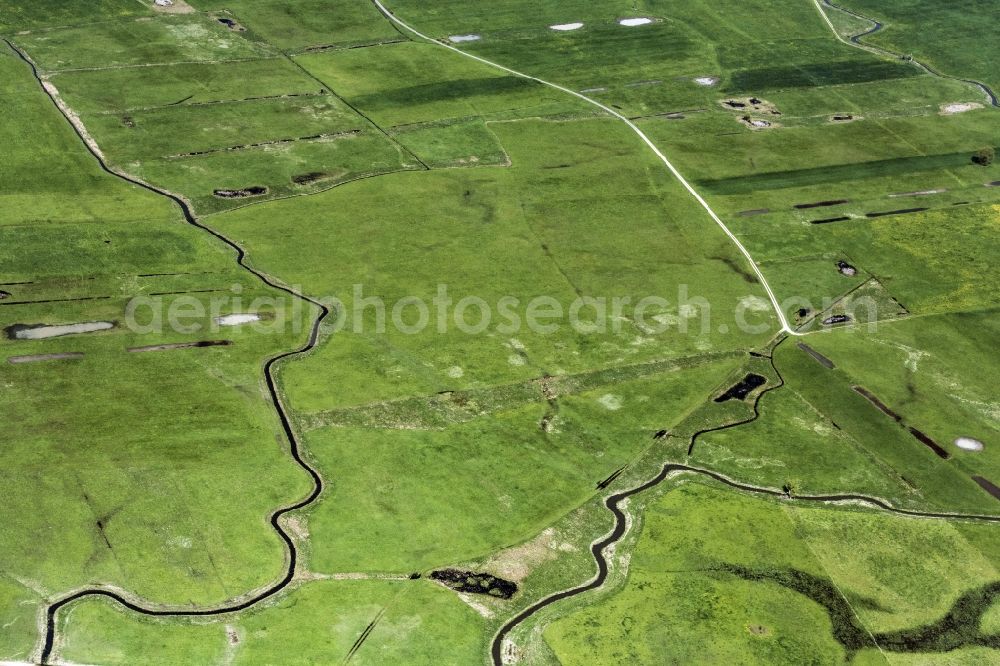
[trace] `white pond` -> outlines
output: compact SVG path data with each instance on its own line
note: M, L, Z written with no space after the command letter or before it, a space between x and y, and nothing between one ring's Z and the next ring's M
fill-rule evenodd
M214 322L220 326L236 326L256 322L261 320L261 316L258 314L231 314L216 318Z
M631 27L649 24L653 22L652 19L643 17L641 18L633 18L623 19L619 21L619 24L623 26Z
M978 452L984 450L984 444L980 441L972 438L964 437L960 437L955 440L954 444L959 448L966 451L971 451Z
M550 29L558 31L571 31L579 29L585 25L581 22L574 22L576 23L559 24L550 26Z
M17 330L14 334L15 339L26 340L37 340L57 337L74 334L88 333L112 329L115 325L111 322L85 322L85 323L45 326L36 327Z
M468 34L466 35L453 35L448 38L450 42L456 43L477 41L481 39L481 36L477 34Z

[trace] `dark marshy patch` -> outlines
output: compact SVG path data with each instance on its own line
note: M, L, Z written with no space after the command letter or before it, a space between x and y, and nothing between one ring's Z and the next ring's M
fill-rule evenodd
M810 223L816 225L850 220L851 218L847 216L838 216L838 217L819 219L815 220L811 220Z
M517 591L517 583L499 578L487 573L479 573L454 569L443 569L431 572L430 577L434 580L441 582L452 590L464 593L487 595L504 599L510 599Z
M192 342L154 345L128 348L127 351L131 353L139 353L174 350L181 349L215 347L220 346L228 346L234 343L230 340L207 340Z
M1000 500L1000 488L988 480L981 476L972 476L973 480L984 490L996 499Z
M902 422L902 416L897 413L890 408L870 391L863 387L856 385L851 387L855 392L862 396L877 408L885 414L891 417L898 422Z
M292 177L292 182L298 185L310 184L328 177L329 174L322 172L310 172L308 173L296 175Z
M900 209L891 211L873 212L866 213L866 217L873 218L887 216L909 214L921 212L929 210L929 207L916 207L914 208Z
M851 606L831 581L799 570L757 570L737 565L728 564L720 567L721 571L751 582L772 582L794 591L812 600L824 608L831 621L834 637L845 649L851 652L874 646L874 642L866 629L859 622Z
M822 321L822 324L826 326L830 326L839 324L848 323L852 321L851 317L848 315L843 314L839 315L835 315L827 318Z
M11 297L12 296L9 292L2 290L0 290L0 300L3 300Z
M849 203L849 200L845 199L839 199L835 200L831 200L794 205L794 208L799 209L807 209L839 205Z
M715 399L716 404L732 400L745 400L748 395L758 388L766 384L768 380L763 376L751 373L742 380L730 388L724 393Z
M233 199L260 196L268 194L268 188L263 186L252 186L244 189L217 189L212 192L216 197Z
M826 368L831 369L835 369L835 364L828 358L805 343L800 342L797 343L797 347L809 355Z
M930 437L921 431L913 427L908 427L908 430L916 439L929 448L942 459L949 459L952 455L942 447Z
M823 607L831 621L833 637L850 655L860 650L877 646L880 650L901 653L946 653L965 647L975 646L1000 648L1000 635L984 633L981 628L983 617L1000 596L1000 582L993 582L966 592L959 596L945 615L935 622L912 628L872 635L858 620L852 607L832 581L797 570L759 570L726 563L717 570L748 581L774 583L805 596ZM865 607L880 608L876 599L852 599L853 604Z

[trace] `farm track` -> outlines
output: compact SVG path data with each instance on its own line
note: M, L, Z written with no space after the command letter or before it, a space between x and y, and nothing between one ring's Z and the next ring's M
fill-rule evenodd
M524 73L462 50L445 42L427 36L400 19L379 0L370 0L389 21L418 38L519 78L534 82L570 95L600 109L612 117L624 123L639 137L683 187L698 203L725 234L749 264L769 298L783 333L794 336L802 335L790 325L775 293L757 263L744 245L652 140L631 120L623 114L604 104L579 92L529 74Z
M110 167L68 116L52 93L47 90L35 64L26 54L5 38L6 45L29 66L38 84L70 125L81 141L105 172L151 192L168 198L179 206L187 223L209 234L234 250L238 265L268 286L315 306L319 312L311 328L308 340L301 348L269 358L263 368L268 393L289 444L289 451L293 459L313 480L313 489L305 498L293 504L274 511L269 518L270 524L286 546L288 555L286 572L282 579L242 601L211 609L158 609L146 607L127 599L117 592L99 588L89 588L75 592L49 605L46 610L46 624L44 641L40 655L40 663L47 664L55 643L57 612L65 606L85 597L106 597L134 612L150 616L213 616L244 610L274 595L284 589L294 578L298 554L294 541L279 522L283 516L312 504L321 495L324 485L319 472L302 457L300 445L278 391L274 375L275 366L285 359L307 353L317 346L320 326L331 311L325 304L279 283L264 273L247 264L245 251L234 241L198 221L188 203L181 197L119 172Z
M819 4L819 0L814 0L821 14L839 41L882 56L890 57L897 60L904 60L907 56L901 53L895 52L885 48L862 42L862 38L870 36L883 30L885 26L882 22L845 7L836 4L830 0L822 0L824 5L859 19L872 23L873 27L866 31L852 35L846 40L840 35ZM974 80L945 74L938 71L929 65L910 57L909 62L929 74L941 78L965 83L978 88L984 93L992 106L1000 108L1000 99L994 91L984 83Z
M607 535L591 545L591 552L598 571L591 580L576 587L554 593L527 607L502 626L494 637L491 647L491 658L494 666L503 666L504 641L516 627L543 609L561 601L602 587L608 578L610 568L605 552L608 547L620 541L628 532L629 520L625 512L620 506L622 502L655 487L676 474L694 474L709 478L739 491L797 502L828 503L859 502L889 513L915 518L965 520L1000 523L1000 515L983 515L921 511L897 508L884 499L852 493L824 495L790 495L782 490L742 483L717 472L680 463L666 462L656 476L636 487L608 496L603 503L614 516L615 524ZM755 421L760 417L759 403L765 394L784 386L784 380L774 363L773 354L769 360L779 379L778 384L759 393L754 401L752 417L744 420L696 432L691 439L691 449L699 436L709 433L743 426ZM788 337L784 337L775 344L775 349Z

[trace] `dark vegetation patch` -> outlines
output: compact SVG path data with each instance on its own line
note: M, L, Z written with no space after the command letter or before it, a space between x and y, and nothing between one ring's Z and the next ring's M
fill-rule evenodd
M844 314L836 315L827 318L822 321L823 325L829 326L838 324L847 323L851 321L851 316Z
M697 185L719 195L753 194L763 190L771 190L814 185L841 185L845 181L908 175L920 172L962 167L969 163L968 151L951 153L894 158L857 163L736 176L722 179L699 179Z
M867 60L843 60L781 67L767 67L738 70L732 74L728 91L734 93L776 88L813 87L906 78L920 75L919 70L889 61Z
M135 123L132 117L128 115L122 116L122 123L125 127L130 128L135 128Z
M847 651L854 652L874 646L872 639L865 628L859 623L853 610L831 581L797 570L756 570L736 565L722 565L722 571L751 582L773 582L799 593L822 606L830 617L834 637Z
M897 413L890 408L870 391L863 387L856 385L851 388L857 393L865 398L878 409L898 422L902 422L902 416Z
M292 179L293 183L300 185L309 184L323 179L329 177L329 174L322 172L308 172L310 173L301 174L293 176Z
M263 186L253 186L243 189L217 189L213 191L214 195L221 198L227 198L231 199L251 197L266 195L268 192L268 188Z
M741 211L737 214L742 217L747 217L765 214L770 212L770 208L762 208L758 209L753 209Z
M854 116L850 114L838 114L832 116L831 119L834 122L846 122L854 120Z
M829 359L805 343L799 342L797 344L798 348L805 352L826 368L831 369L835 369L835 364Z
M850 220L851 218L847 216L837 216L839 217L827 218L819 219L810 221L811 224L825 224L830 223Z
M712 259L723 262L726 266L736 273L746 282L750 284L756 284L759 282L759 278L753 273L747 270L742 263L730 257L724 256L717 256Z
M1000 581L963 593L940 620L920 627L870 635L858 620L850 604L831 581L797 570L756 570L736 565L722 565L721 570L745 580L756 582L773 582L799 593L817 603L825 609L831 621L834 638L850 653L877 646L884 651L904 653L943 653L970 646L1000 648L1000 634L984 634L980 628L982 617L1000 595ZM874 600L862 600L858 605L878 605Z
M949 459L952 455L942 447L930 437L921 431L913 427L908 427L908 430L916 439L929 448L942 459Z
M1000 187L1000 181L991 181L993 182L986 183L985 186L988 187Z
M820 207L825 207L849 203L849 200L845 199L837 199L835 200L830 200L794 205L794 208L799 209L808 209Z
M139 353L180 349L228 346L234 343L230 340L208 340L192 342L165 344L135 347L126 349L131 353Z
M12 296L9 292L1 290L0 291L0 300L6 299L11 297Z
M458 592L474 594L481 594L509 600L517 591L517 583L499 578L487 573L479 573L454 569L435 570L429 575L432 579L442 582L449 588Z
M870 218L874 218L886 216L908 214L926 211L926 210L930 210L926 207L917 207L913 208L901 209L891 211L877 212L872 212L866 213L866 217Z
M983 634L980 628L982 617L1000 596L1000 582L995 582L962 594L944 616L936 622L912 629L876 634L875 640L882 649L898 652L948 652L967 646L979 646L993 648L1000 648L1000 634Z
M619 477L627 468L627 466L622 466L616 470L610 475L601 481L596 484L596 489L601 490L605 489Z
M735 399L740 400L745 400L748 395L756 389L766 384L768 380L763 376L751 373L724 393L715 399L715 403L720 403Z
M244 27L235 20L231 18L223 17L217 17L217 21L230 29L236 31L243 32L247 29Z
M368 110L394 108L411 105L480 96L495 96L528 89L540 84L514 76L473 78L425 84L401 88L364 96L351 100L354 105Z
M988 493L1000 501L1000 488L985 478L977 475L972 477L975 482Z
M18 364L47 361L60 360L74 360L83 358L85 354L76 352L69 352L65 353L59 353L19 356L13 356L8 358L8 362L12 364Z

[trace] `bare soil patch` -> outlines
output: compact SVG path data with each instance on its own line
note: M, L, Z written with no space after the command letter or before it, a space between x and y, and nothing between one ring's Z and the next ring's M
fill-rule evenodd
M845 261L839 260L837 263L838 272L839 272L843 275L850 277L853 277L857 275L857 268Z
M154 11L170 14L187 14L195 12L195 9L184 0L154 0L151 4Z
M83 358L85 354L76 352L68 352L66 353L59 353L19 356L13 356L8 358L8 362L12 364L19 364L59 360L74 360Z
M966 103L953 103L942 105L940 108L940 115L952 115L967 112L976 109L983 108L982 104L975 102L970 102Z
M895 193L887 195L891 198L911 197L935 195L948 192L947 188L939 188L937 189L933 189L909 192L901 193Z
M115 322L98 321L69 324L56 325L34 324L14 324L4 329L9 340L39 340L75 334L81 334L109 330L115 327Z

